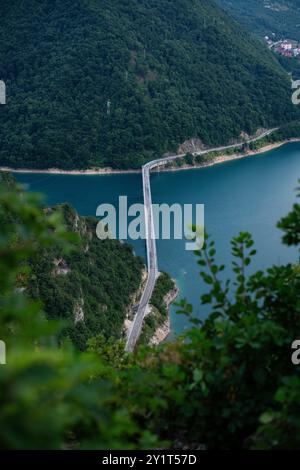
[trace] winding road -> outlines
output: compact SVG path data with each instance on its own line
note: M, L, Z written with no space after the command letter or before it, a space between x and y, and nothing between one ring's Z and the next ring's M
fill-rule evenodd
M148 274L146 283L139 305L130 330L128 336L125 348L126 352L133 352L141 332L147 308L153 292L158 274L158 268L155 233L153 215L151 188L150 179L150 172L153 168L164 165L170 161L183 157L187 154L179 154L151 161L146 164L142 167L143 189L144 202L145 224ZM273 128L262 133L258 136L250 139L241 143L207 149L193 153L193 156L202 155L213 152L219 152L234 148L238 148L259 140L275 132L279 128Z

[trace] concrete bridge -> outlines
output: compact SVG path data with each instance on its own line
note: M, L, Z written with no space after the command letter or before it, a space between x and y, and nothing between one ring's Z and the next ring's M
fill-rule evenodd
M158 273L158 266L156 246L155 231L153 214L150 175L151 170L157 167L162 166L173 160L185 157L186 154L179 154L151 161L146 164L142 167L143 189L144 202L145 224L146 237L148 274L145 288L138 308L134 318L133 323L126 342L126 351L132 352L135 347L142 330L143 323L149 302L151 299ZM193 153L193 156L202 155L213 152L220 152L235 148L239 148L245 145L259 140L275 132L279 128L273 128L262 133L258 136L241 143L207 149Z

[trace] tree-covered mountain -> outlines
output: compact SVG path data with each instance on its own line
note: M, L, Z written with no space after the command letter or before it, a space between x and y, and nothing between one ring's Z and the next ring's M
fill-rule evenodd
M131 308L130 304L140 287L142 277L143 263L142 259L135 256L131 246L123 244L116 240L99 240L96 235L96 220L90 217L80 217L75 210L65 203L64 205L43 209L46 217L55 219L60 216L65 227L74 238L67 250L59 243L52 243L51 246L37 248L35 256L30 258L18 280L18 287L33 299L39 299L42 303L46 316L50 320L61 320L65 323L60 335L60 340L69 337L79 349L85 349L87 340L97 334L101 334L105 340L112 338L118 339L122 338L124 321L128 312ZM0 187L9 188L16 193L17 189L16 182L7 174L0 171ZM0 222L8 225L10 219L16 233L17 222L4 207L0 212Z
M67 169L97 166L108 166L123 168L140 166L144 161L165 152L177 150L179 144L195 136L207 145L223 143L239 136L242 130L252 134L260 127L270 127L295 118L296 109L291 104L289 79L269 52L246 32L219 7L210 0L25 0L2 0L0 7L1 18L0 39L0 79L5 80L7 88L7 106L0 106L0 164L15 167L59 167Z
M222 7L235 17L245 26L250 30L261 36L270 35L274 34L278 39L285 38L295 39L300 41L300 4L298 0L217 0Z
M141 258L135 256L130 245L123 244L116 240L99 240L96 235L96 219L79 216L73 208L66 204L47 211L62 211L64 224L71 233L75 233L78 238L78 243L68 252L64 253L58 245L40 251L30 262L31 274L28 280L28 292L31 297L42 301L48 319L65 319L65 327L62 333L62 337L68 337L81 349L85 349L87 341L97 333L103 335L104 339L112 338L119 339L123 337L124 323L127 312L131 309L130 305L140 287L142 276L143 262Z

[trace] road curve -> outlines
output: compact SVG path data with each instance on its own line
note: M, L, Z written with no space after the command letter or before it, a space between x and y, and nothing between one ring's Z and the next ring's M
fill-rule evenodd
M179 154L151 161L146 164L142 167L143 189L144 202L145 224L147 255L147 260L148 274L146 284L135 316L128 336L125 348L126 352L133 352L141 332L146 311L154 289L156 280L158 276L158 267L156 245L155 233L153 215L152 200L150 180L150 172L153 168L164 165L168 162L179 158L183 158L186 154ZM274 128L264 132L258 136L241 143L207 149L193 153L194 156L206 154L212 152L218 152L234 148L238 148L261 139L275 132L279 128Z

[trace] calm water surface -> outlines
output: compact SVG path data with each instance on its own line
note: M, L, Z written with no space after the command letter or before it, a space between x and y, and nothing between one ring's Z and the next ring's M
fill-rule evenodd
M152 191L153 203L194 203L205 203L205 228L212 236L216 242L219 263L230 265L230 239L241 231L250 231L253 235L258 253L249 271L256 269L263 269L271 265L296 261L298 255L296 249L284 247L281 243L281 232L275 228L276 222L290 210L295 198L295 189L300 173L300 143L292 143L267 153L202 169L163 173L154 173L152 177ZM46 193L47 204L69 202L83 215L95 215L97 206L104 202L118 205L118 195L127 195L129 204L143 201L141 175L137 174L90 176L31 174L16 174L17 179L28 186L30 190ZM195 256L184 249L184 241L172 240L170 241L158 241L158 250L159 268L170 273L180 287L181 297L185 297L193 304L195 314L203 317L208 313L200 304L200 295L207 290L201 280ZM186 318L175 314L177 308L173 307L171 312L174 331L181 332L187 325ZM136 253L145 257L146 253L144 243L140 241L133 243ZM229 278L232 274L228 269L226 274Z

